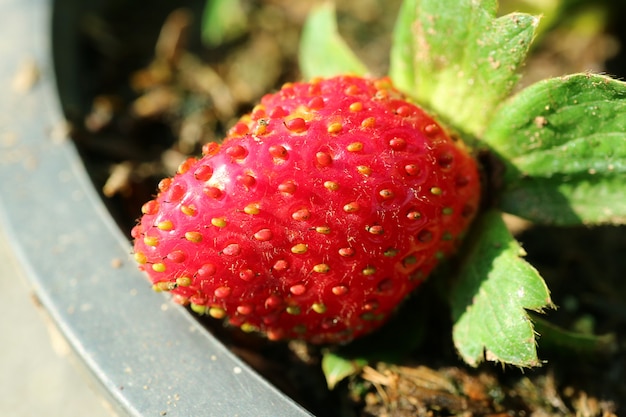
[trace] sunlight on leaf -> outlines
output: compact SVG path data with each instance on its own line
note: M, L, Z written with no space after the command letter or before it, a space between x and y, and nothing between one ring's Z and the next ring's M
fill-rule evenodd
M526 56L538 24L538 18L526 14L516 13L496 18L497 1L493 0L484 1L462 0L405 0L394 33L394 45L391 52L390 75L398 87L433 110L461 131L478 136L482 133L495 108L509 95L518 80L517 69Z
M535 335L532 323L526 310L540 311L552 304L547 286L536 270L522 258L525 254L519 244L512 236L503 221L500 212L490 211L478 220L475 230L479 232L470 243L469 251L464 259L459 276L459 280L451 295L452 312L454 321L453 332L454 343L461 356L469 365L476 366L484 359L524 367L541 365L537 356Z
M338 31L334 6L330 3L324 3L311 11L303 28L300 44L299 55L299 63L303 78L307 80L317 76L328 77L343 74L365 75L368 71L366 67L344 41Z
M518 93L501 108L487 130L483 139L507 165L500 205L503 210L541 223L562 225L579 224L626 223L626 142L626 84L601 75L576 74L569 76L542 81Z
M390 75L396 86L411 96L417 96L413 93L415 84L415 72L414 67L416 64L413 57L415 48L414 39L413 25L417 18L417 8L418 0L404 0L399 11L398 16L393 34L390 61Z

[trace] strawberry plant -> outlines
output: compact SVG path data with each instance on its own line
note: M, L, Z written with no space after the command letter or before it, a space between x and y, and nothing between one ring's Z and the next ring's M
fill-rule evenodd
M585 73L544 80L512 94L519 78L518 70L530 48L539 23L539 17L518 13L496 17L497 2L405 0L401 9L395 30L390 62L390 77L401 90L432 111L483 155L489 155L499 168L488 172L489 189L484 212L480 214L466 245L454 284L448 291L454 324L452 329L455 347L466 363L475 366L485 359L523 367L541 365L536 351L537 335L533 323L550 333L544 321L527 311L540 312L553 306L548 288L536 269L524 259L525 253L503 221L502 213L510 213L539 224L566 226L579 225L624 224L626 207L623 197L623 174L620 167L624 162L626 85L607 76ZM319 9L310 19L304 33L301 62L307 76L349 71L360 72L362 67L338 36L331 7ZM343 366L333 356L329 369ZM344 363L345 372L352 372L353 367ZM325 39L319 39L318 33L326 33ZM561 333L555 338L572 336ZM328 46L322 52L318 45Z
M171 291L177 301L246 330L260 331L271 339L298 338L315 343L345 343L377 329L393 342L376 354L357 344L328 349L322 365L331 386L369 361L405 350L406 333L419 334L420 318L402 321L393 314L405 298L427 278L440 282L452 319L452 337L460 358L473 367L486 360L522 367L540 366L536 336L586 343L576 336L549 325L538 313L554 307L548 287L502 219L505 212L539 224L556 226L625 224L626 204L623 195L626 148L626 84L604 75L580 73L542 81L518 90L519 71L538 31L539 17L516 12L498 17L496 0L404 0L394 30L388 78L375 79L338 33L333 8L324 4L311 14L301 35L300 66L305 81L287 85L279 92L265 96L259 106L233 126L223 144L207 143L202 158L185 160L175 178L162 181L157 197L144 205L144 216L134 231L136 258L157 289ZM458 249L453 262L434 267ZM481 187L478 181L479 168L485 176Z

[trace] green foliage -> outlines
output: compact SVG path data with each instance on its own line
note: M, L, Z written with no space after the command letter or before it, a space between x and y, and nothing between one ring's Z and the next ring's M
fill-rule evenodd
M541 223L563 225L577 224L626 223L626 217L626 130L626 84L601 75L578 74L565 77L542 81L520 92L500 109L482 139L500 156L507 166L500 203L503 210Z
M539 82L509 98L519 78L518 71L537 32L538 17L515 12L497 18L497 0L404 0L395 27L390 59L390 74L396 86L415 99L468 138L477 146L490 151L505 169L502 177L490 180L503 186L495 197L496 206L480 216L465 244L456 284L449 294L453 319L453 339L458 352L469 365L476 365L485 359L521 367L541 365L537 353L537 332L545 334L546 343L586 351L608 350L614 341L611 336L597 337L564 331L529 313L552 307L548 288L536 269L523 259L525 254L502 220L501 210L538 222L557 225L626 223L626 84L601 75L579 74ZM300 63L305 78L345 73L366 74L367 69L339 36L333 7L327 4L314 10L306 23L302 36ZM392 337L384 338L388 343L380 349L368 344L349 346L325 354L323 366L330 386L357 372L367 362L392 358L413 344ZM553 5L553 13L576 1L559 1ZM411 331L405 327L399 331L405 335Z
M573 331L569 331L559 327L532 313L531 317L536 330L541 336L541 342L540 347L544 349L549 349L561 355L565 353L574 356L578 356L605 355L613 353L618 349L618 343L616 335L612 333L597 335Z
M496 18L497 1L493 0L484 1L464 0L406 0L403 4L395 31L391 57L390 75L398 87L430 108L461 131L475 135L481 134L496 107L512 90L519 78L517 70L527 53L538 23L538 18L525 14L515 13Z
M202 18L202 22L201 33L203 42L210 46L217 46L223 43L235 39L243 34L247 27L247 17L239 0L206 0Z
M485 358L493 361L504 362L518 366L539 366L534 329L526 309L540 311L552 304L546 284L535 269L523 259L524 251L510 233L503 221L499 212L491 211L482 216L474 228L478 232L469 243L470 248L466 255L459 274L459 280L451 295L452 312L455 323L453 329L454 344L467 364L476 365Z
M348 377L357 374L368 362L367 360L358 358L350 359L333 352L327 352L323 357L321 366L327 382L328 388L332 390L339 382Z
M310 79L317 76L327 77L347 73L362 75L367 74L367 68L345 42L338 32L334 6L330 3L325 3L312 10L303 28L300 45L299 58L300 69L304 79Z

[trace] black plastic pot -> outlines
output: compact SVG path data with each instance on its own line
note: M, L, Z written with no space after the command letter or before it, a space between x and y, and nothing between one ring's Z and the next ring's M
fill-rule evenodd
M311 415L253 371L210 334L182 308L153 293L130 257L131 244L112 219L87 175L82 162L67 132L59 95L71 94L57 90L55 69L72 71L71 54L63 53L74 46L61 43L72 41L52 36L53 6L58 24L73 24L67 4L48 0L5 0L0 5L0 14L4 16L3 39L0 45L3 63L0 67L0 80L12 80L19 69L39 74L38 79L25 77L15 88L4 87L0 102L2 138L0 145L0 216L38 297L81 360L100 383L109 399L120 415L141 416L304 416ZM59 75L61 88L70 88L71 77Z

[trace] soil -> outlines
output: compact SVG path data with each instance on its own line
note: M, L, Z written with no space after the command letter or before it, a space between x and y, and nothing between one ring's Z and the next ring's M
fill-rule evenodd
M73 127L73 136L95 184L122 230L129 234L143 203L151 198L160 179L173 174L179 163L190 155L198 155L204 142L219 139L240 114L247 112L264 93L277 89L282 83L300 79L297 62L299 31L313 2L282 0L242 1L248 24L229 40L213 46L201 43L200 26L203 1L181 0L174 11L168 1L153 1L149 10L140 3L112 1L78 12L77 78L59 82L77 90L77 98L65 97L66 114ZM626 229L618 227L556 229L511 221L518 237L529 254L528 260L540 270L552 292L553 301L561 308L548 314L547 319L563 327L587 333L610 334L614 338L611 347L580 352L561 346L540 346L540 355L546 362L541 368L521 370L487 363L475 369L462 364L452 345L449 313L430 281L409 302L424 312L425 331L422 343L402 360L369 364L357 375L328 390L320 365L322 350L299 342L274 343L221 326L219 322L206 320L206 327L274 384L318 416L610 416L626 414L626 353L624 346L626 328L626 261ZM608 71L615 76L626 76L625 56L615 52L626 37L611 20L604 30L585 35L560 26L544 35L524 70L523 86L539 79L583 70ZM339 29L376 76L386 74L391 31L400 0L344 0L338 8Z

